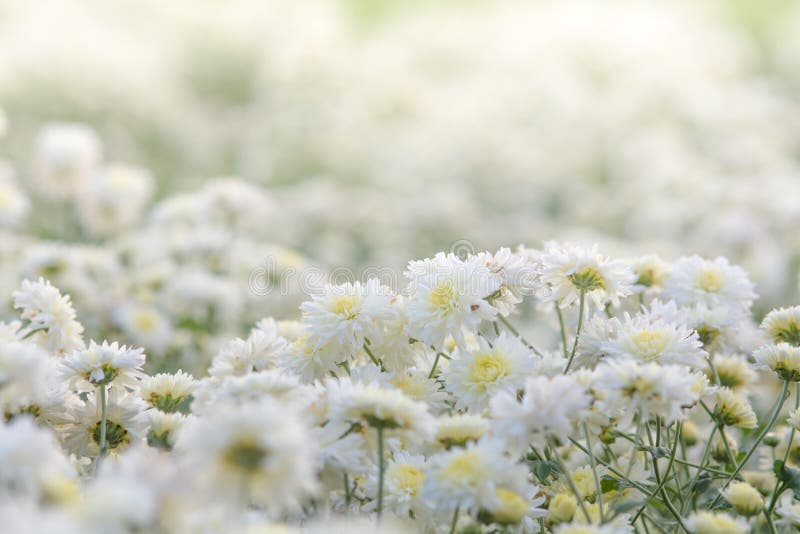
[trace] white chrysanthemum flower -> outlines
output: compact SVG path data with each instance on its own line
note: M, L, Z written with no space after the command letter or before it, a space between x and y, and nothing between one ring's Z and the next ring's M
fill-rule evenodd
M375 339L371 338L370 350L381 359L381 363L386 370L400 372L412 366L419 350L425 350L425 346L420 342L410 342L407 332L408 318L402 296L397 296L393 304L396 313L395 317L381 321L382 329Z
M754 286L743 269L729 263L726 258L720 257L713 260L706 260L697 256L680 258L673 265L672 272L665 282L664 295L674 300L678 305L688 305L703 304L709 307L725 306L743 313L747 313L756 297Z
M454 395L457 409L468 409L472 411L480 411L486 408L491 397L501 391L515 393L522 388L525 378L531 374L535 363L534 356L528 347L517 338L504 332L490 344L484 337L479 337L477 350L468 351L457 349L448 367L441 375L444 380L446 390Z
M718 385L730 388L737 393L745 393L749 391L750 387L756 380L756 374L751 365L744 356L732 354L723 354L719 353L714 355L711 361L713 368L707 368L706 374L710 380L714 381L718 378Z
M495 433L508 441L515 451L520 453L526 450L530 444L539 447L548 446L548 437L553 436L561 440L566 440L574 425L585 417L591 400L584 387L570 376L557 376L552 378L542 377L531 377L526 380L523 394L520 401L517 393L501 392L491 399L490 408Z
M467 513L476 514L483 509L495 509L501 506L502 502L496 491L498 487L507 487L523 491L527 475L525 466L512 462L505 454L502 442L491 439L484 439L476 443L469 443L465 448L456 448L433 455L429 460L429 468L426 474L422 492L423 499L430 502L437 511L453 510L458 507Z
M426 441L432 437L434 430L434 419L429 413L426 404L411 399L399 390L383 388L375 384L348 384L347 379L340 379L340 387L330 390L329 406L331 419L337 423L358 424L380 428L412 438Z
M421 496L427 468L424 456L411 454L406 451L398 451L385 465L383 496L383 507L393 512L400 518L407 519L412 511L416 518L424 517L429 513L426 502ZM378 491L378 479L379 475L377 466L373 466L365 485L366 494L373 499L370 508L374 506Z
M447 409L449 397L446 392L441 390L440 385L435 379L428 377L429 371L412 367L404 371L392 372L388 378L387 385L395 387L414 400L423 402L427 404L430 411L435 414ZM366 369L366 366L359 369Z
M793 306L795 307L775 309L769 312L762 321L761 326L775 343L785 342L795 346L800 346L800 306Z
M32 343L1 340L0 345L0 413L9 414L39 403L45 396L47 366L49 356L44 350Z
M38 427L30 417L19 417L7 424L0 421L0 463L3 467L0 471L0 500L13 496L23 496L36 500L59 500L72 497L77 489L77 473L62 451L50 430Z
M409 281L406 308L408 316L408 336L441 350L447 336L451 335L459 346L465 346L465 332L474 332L482 320L494 320L498 311L485 300L499 290L501 279L490 271L478 257L473 256L463 260L452 254L438 253L434 258L410 262L405 274Z
M369 468L370 464L365 437L359 432L348 432L348 425L332 423L328 423L323 426L316 426L311 429L312 438L317 448L316 453L316 464L319 472L326 468L331 468L349 473L364 474Z
M783 380L798 382L800 381L800 347L796 347L787 343L779 343L772 345L765 345L754 352L757 367L774 371Z
M139 221L155 190L153 176L144 169L127 165L113 164L96 173L92 178L90 186L81 190L77 197L77 211L81 224L91 235L103 237L113 235L128 229Z
M725 387L720 387L715 394L716 403L713 413L715 420L721 425L745 429L751 429L756 427L757 423L756 415L751 405L746 399L739 396L729 388Z
M641 293L649 289L660 290L668 275L670 267L669 264L656 255L646 255L631 260L630 265L632 270L636 277L636 280L633 286L634 293Z
M449 449L453 447L462 447L471 442L476 442L489 432L490 428L490 422L482 416L469 414L456 414L449 416L445 416L439 417L436 421L435 441L444 448Z
M110 453L117 453L132 444L141 441L145 436L147 427L146 404L137 397L112 386L109 390L107 401L106 446ZM101 437L101 403L94 392L89 392L85 401L73 406L70 413L71 421L65 430L64 443L68 450L80 456L96 456L99 452Z
M157 409L151 409L146 412L149 424L147 435L147 441L150 446L169 450L174 446L175 436L176 434L187 420L187 416L179 412L167 413Z
M302 380L307 381L328 377L332 373L336 374L349 356L333 350L328 347L315 348L313 344L309 342L309 336L306 332L288 344L278 363L279 367L298 375Z
M140 383L139 396L152 407L167 413L176 412L182 406L186 404L192 394L198 386L198 382L189 374L180 370L173 374L161 373L147 377Z
M491 273L500 278L500 288L488 298L490 304L497 309L502 316L508 316L513 312L517 304L521 303L524 296L533 295L538 286L539 280L539 264L525 254L515 253L504 247L497 250L495 254L485 252L475 255L482 260Z
M65 356L61 362L61 375L71 386L76 388L80 391L91 391L100 386L106 386L110 384L132 388L137 388L140 382L145 376L142 370L146 358L141 348L135 349L119 345L116 341L110 344L105 340L100 346L95 341L90 341L89 347L74 352Z
M701 511L691 514L686 521L686 526L692 534L746 534L751 531L749 525L744 519L732 516L722 512Z
M28 198L19 187L13 177L13 172L5 163L0 162L0 226L5 227L17 227L25 220L30 210L30 202Z
M684 367L672 366L662 366L654 363L640 364L631 360L606 362L595 369L594 387L603 393L600 410L612 417L619 417L622 428L628 426L638 412L644 421L651 416L659 416L664 418L667 424L685 418L684 409L693 406L700 397L696 390L696 377Z
M280 369L271 369L266 371L255 372L240 376L228 375L204 379L195 392L192 407L193 413L200 413L204 412L218 403L223 402L232 405L256 401L266 396L288 402L294 402L304 395L304 391L297 376Z
M117 327L125 334L126 338L139 345L147 347L149 351L154 351L159 354L165 351L172 339L174 331L170 318L155 306L129 302L123 304L112 311L112 319Z
M213 359L209 374L213 376L240 375L269 368L277 363L278 359L288 350L289 346L285 339L278 335L277 325L270 318L258 323L257 327L253 329L247 339L237 338L227 343Z
M300 308L303 314L303 324L309 335L309 341L317 349L324 346L347 355L357 353L368 339L377 339L382 330L380 322L394 317L397 313L392 304L394 296L389 288L381 284L379 279L370 279L363 285L359 282L325 286L323 294L303 303Z
M309 432L301 422L299 414L289 406L266 397L257 402L233 406L220 403L207 413L187 421L177 436L175 451L194 473L197 483L216 496L247 504L251 502L264 506L273 514L296 509L303 500L311 495L315 488L314 455Z
M84 348L84 343L82 338L83 326L75 320L76 316L68 295L61 295L59 290L40 277L36 282L24 280L19 291L13 293L14 307L21 310L21 317L25 323L26 336L33 336L33 339L40 340L47 349L60 354L66 352Z
M541 279L544 288L542 297L546 301L556 302L562 308L567 307L579 300L581 290L597 308L603 308L606 302L618 304L620 298L630 295L636 278L629 266L623 261L609 259L599 254L596 245L588 249L570 245L564 245L554 242L547 242L540 258L542 266Z
M32 177L37 193L46 198L61 199L73 197L85 188L87 180L95 173L101 159L102 145L94 131L84 124L52 123L45 126L40 132L36 141L36 154L33 167Z
M553 529L553 534L621 534L624 532L628 532L630 530L620 530L618 526L613 524L607 524L603 525L591 524L591 525L579 522L567 523L558 525Z
M760 513L764 506L764 499L759 491L747 482L742 482L734 481L729 484L722 494L726 501L728 501L739 514L748 517L754 516Z
M707 355L703 349L697 334L684 326L641 315L631 317L626 313L622 322L614 318L608 320L612 325L605 330L613 334L605 341L600 343L600 351L612 359L630 359L641 362L655 362L663 364L680 364L698 368L702 366Z

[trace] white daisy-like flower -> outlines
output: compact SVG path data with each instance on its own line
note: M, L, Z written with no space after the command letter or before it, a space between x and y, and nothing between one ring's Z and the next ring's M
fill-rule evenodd
M411 454L406 451L398 451L385 465L383 496L383 507L393 512L399 517L405 519L409 518L411 512L418 518L429 514L427 502L422 498L422 491L427 469L425 457L418 454ZM377 497L379 475L377 466L373 466L365 485L366 494L373 499L372 508Z
M501 391L515 393L522 388L525 378L532 373L535 363L534 356L530 349L516 337L509 335L504 331L490 344L484 337L479 337L477 350L468 351L457 349L448 367L441 375L445 382L445 388L454 395L457 409L467 409L478 412L486 408L491 397Z
M505 455L503 442L492 439L483 439L478 442L469 443L465 448L454 448L431 456L422 491L422 497L433 504L437 511L455 510L457 506L468 513L476 515L483 509L492 510L500 508L503 503L497 492L498 487L504 487L524 493L527 475L525 465L516 464Z
M594 374L594 387L603 393L600 410L611 416L618 417L622 427L628 426L638 412L643 419L653 416L662 416L667 424L685 418L684 409L692 406L699 400L695 377L687 368L675 366L663 366L652 363L640 364L632 360L610 361L597 367Z
M233 406L221 402L208 412L186 421L177 436L175 450L178 456L193 473L197 485L219 497L227 497L246 505L252 502L266 507L273 514L296 509L300 503L315 491L314 452L308 431L298 413L289 406L267 397L256 402Z
M526 450L530 444L538 447L547 446L549 437L553 436L561 440L566 440L574 425L585 418L591 399L585 388L572 377L563 375L551 378L543 377L530 377L526 380L523 395L518 401L518 393L500 392L491 399L490 406L494 432L508 441L513 450L520 453Z
M148 423L145 412L147 405L137 397L118 388L112 386L108 392L107 404L106 445L109 453L117 453L134 443L139 442L145 437ZM100 451L102 409L99 400L94 392L89 392L85 401L73 406L70 413L71 422L67 425L64 437L64 443L68 450L80 456L96 456Z
M46 125L39 133L36 140L36 155L34 161L32 176L37 192L45 198L61 199L73 197L83 190L88 179L97 171L102 155L102 145L94 130L84 124L70 123L52 123Z
M465 414L455 414L453 415L439 417L436 421L435 441L441 446L447 449L454 447L462 447L471 442L476 442L489 432L490 428L490 421L479 415Z
M303 381L311 381L315 379L322 379L340 371L349 356L328 347L315 348L309 340L308 334L302 334L287 345L285 351L279 359L278 366L299 376Z
M775 343L785 342L796 346L800 346L800 305L788 308L783 308L775 309L769 312L762 321L761 326Z
M170 450L174 445L175 436L187 419L187 416L179 412L167 413L157 409L151 409L146 412L148 420L149 426L147 434L147 441L149 446Z
M39 403L44 397L46 393L47 368L49 356L44 350L32 343L12 341L0 341L0 413L9 414Z
M756 296L753 285L746 273L741 267L730 264L726 258L720 257L713 260L706 260L697 256L682 258L674 262L671 272L664 285L664 295L680 305L688 305L703 304L709 307L725 306L742 313L748 312Z
M303 303L300 308L303 314L303 324L309 335L309 341L316 349L325 346L346 354L353 354L359 351L367 339L377 339L382 330L380 322L394 317L396 312L392 304L394 296L389 288L382 285L378 279L372 278L362 285L359 281L337 285L326 285L323 294Z
M714 419L721 425L735 427L745 429L752 429L756 427L757 423L757 419L754 410L748 401L735 393L729 388L725 387L721 387L715 393L716 404L713 411Z
M68 295L61 295L58 289L52 286L49 281L40 278L35 282L28 280L23 281L20 290L13 293L14 307L21 310L21 317L25 323L25 335L40 341L47 349L59 354L70 351L84 348L84 342L82 337L83 327L76 319L76 315Z
M757 368L772 370L783 380L795 382L800 382L800 347L796 347L787 343L784 342L776 344L763 346L754 352L754 356Z
M429 440L433 436L434 428L434 419L429 413L425 403L412 400L398 389L388 389L373 383L367 384L360 383L352 384L346 379L340 379L340 386L329 390L329 402L330 416L333 421L348 424L356 424L385 429L392 433L423 441Z
M482 260L491 273L499 277L501 285L497 291L488 298L490 304L497 309L501 315L508 316L513 312L517 304L521 303L524 296L533 295L538 287L539 281L539 264L531 258L524 254L513 252L509 249L504 247L497 250L495 254L485 252L475 255Z
M646 255L634 259L629 262L632 270L636 276L636 280L633 286L634 293L641 293L647 290L660 290L669 273L670 265L657 255Z
M172 339L174 332L172 324L168 316L155 306L131 302L127 302L114 309L111 315L115 325L125 334L126 338L141 346L146 346L148 350L158 353L165 351Z
M213 359L209 374L213 376L240 375L269 368L275 365L279 360L289 349L289 343L279 335L277 326L273 319L266 319L259 322L246 339L237 338L227 343Z
M608 320L615 325L607 330L615 334L600 345L602 352L612 359L630 359L642 362L655 362L663 364L680 364L698 368L704 364L707 354L703 349L697 333L682 325L668 322L643 315L630 316L626 313L622 322L614 318Z
M0 471L0 499L16 496L23 496L33 499L50 499L57 500L65 490L70 492L71 498L77 488L77 473L63 452L53 434L48 430L37 426L30 417L19 417L8 423L0 422L0 463L3 467Z
M192 394L198 386L198 382L189 374L180 370L173 374L161 373L147 377L140 383L139 396L152 407L167 413L176 412L181 406L186 404Z
M145 360L145 356L141 348L136 349L118 345L117 341L110 344L105 340L100 346L95 341L90 341L89 347L74 352L64 357L61 363L61 375L71 386L76 388L80 391L91 391L100 386L106 386L110 384L132 388L137 388L140 382L145 376L142 370Z
M750 527L746 520L721 512L700 511L692 514L686 519L686 526L692 534L746 534L750 531Z
M606 302L618 305L619 299L631 294L636 277L631 269L624 261L609 259L599 254L597 245L587 249L571 245L564 245L554 242L546 242L544 251L540 255L541 266L542 300L555 302L562 308L568 307L579 300L581 291L598 308L603 308Z
M757 376L751 365L744 356L733 354L716 353L711 360L712 367L707 368L706 373L709 379L715 382L718 379L717 385L727 387L740 394L747 393L750 389L751 385L756 381Z
M234 405L256 401L263 397L268 396L287 402L296 402L304 395L304 391L297 376L281 369L272 369L265 371L255 372L240 376L229 375L204 379L199 385L194 394L191 410L195 413L202 413L211 408L217 403L224 402L230 405Z
M452 254L439 253L431 259L410 262L405 273L408 280L408 297L406 303L408 318L408 336L441 350L447 336L451 335L459 346L465 346L465 332L474 332L482 320L494 320L498 311L485 300L500 289L501 278L491 272L480 258L473 256L463 260Z

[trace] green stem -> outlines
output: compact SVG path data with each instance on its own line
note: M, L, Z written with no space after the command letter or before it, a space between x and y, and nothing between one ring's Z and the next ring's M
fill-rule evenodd
M344 474L345 497L345 501L346 507L345 514L349 508L352 498L350 490L349 481L349 477L346 471Z
M590 437L585 421L582 425L587 448L590 452L589 457L590 462L596 487L597 497L597 501L601 524L606 522L605 521L603 506L603 497L602 488L597 470L597 465L595 457L593 453Z
M645 500L644 504L639 509L630 522L634 523L637 519L645 510L650 501L662 490L667 480L670 470L672 467L675 460L681 433L681 423L677 423L676 435L671 452L669 462L666 469L665 476L661 483L655 488Z
M498 318L509 331L522 342L537 355L542 356L541 352L536 349L533 345L522 336L521 336L519 332L506 318L499 314L498 313Z
M585 501L578 491L571 477L571 473L559 456L555 443L548 439L552 452L552 456L558 465L561 472L564 476L565 481L572 492L575 496L579 504L581 510L587 522L591 524L591 519L585 505ZM591 451L586 451L588 455L591 455Z
M437 352L433 364L429 373L428 376L429 379L433 378L434 375L439 361L440 355L442 354L441 352Z
M383 429L382 425L377 427L378 451L379 481L378 493L377 512L378 519L380 520L382 514L383 504L384 474L384 442Z
M562 313L558 303L555 303L555 308L559 323L564 358L568 359L567 337Z
M107 451L106 432L107 434L107 403L106 386L101 384L100 389L101 417L100 428L99 458L104 457Z
M460 506L457 506L454 511L449 532L449 534L454 534L456 529L457 521L459 516Z
M363 347L370 358L375 365L379 367L382 371L386 371L382 363L382 361L377 358L369 348L367 344L368 343L364 343Z
M784 455L783 462L785 465L788 460L789 455L792 448L792 445L795 433L795 429L792 425L790 432L787 449ZM800 409L800 382L798 382L796 386L795 397L795 410Z
M571 366L574 359L579 342L583 321L585 302L585 289L580 289L579 315L575 338L571 352L564 374L567 374Z
M775 408L769 421L759 434L755 441L743 459L734 470L721 488L722 491L727 487L730 482L734 480L741 470L747 463L750 457L753 455L763 439L773 426L784 404L787 397L789 382L785 380L780 397L776 403ZM720 492L708 508L713 509L722 497Z

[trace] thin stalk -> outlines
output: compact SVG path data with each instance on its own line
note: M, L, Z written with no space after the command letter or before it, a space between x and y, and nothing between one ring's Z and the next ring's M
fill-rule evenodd
M645 510L650 501L662 490L668 478L670 470L672 467L676 459L676 455L681 433L681 425L680 421L677 425L675 438L671 452L670 458L666 470L664 478L660 484L651 492L645 500L644 504L640 507L632 519L631 523L635 522L637 519Z
M382 363L373 353L369 348L367 343L364 343L363 347L370 358L375 365L379 367L382 371L385 370L385 369Z
M449 529L449 534L454 534L457 522L459 516L460 506L457 506L454 512L451 522L450 531Z
M537 355L542 356L541 352L536 349L533 345L522 336L521 336L519 332L505 317L498 313L498 318L509 331L522 342Z
M552 450L554 459L558 465L561 472L564 476L565 481L572 492L575 496L579 504L581 510L587 522L591 524L591 519L587 509L586 508L584 500L578 491L571 477L569 470L559 456L554 443L548 439L548 441ZM587 454L591 455L590 450Z
M574 359L579 342L583 321L585 302L585 289L581 289L580 292L579 315L575 338L571 352L564 374L567 374L571 366Z
M107 442L106 438L107 428L107 398L106 385L100 385L100 392L101 413L100 430L99 457L104 457L107 451Z
M377 513L379 521L382 515L383 505L384 474L384 437L383 432L384 430L382 426L377 426L378 452L379 479L378 490Z
M566 335L565 324L563 319L563 315L559 306L557 302L555 304L555 308L559 323L564 358L568 359L567 337Z
M439 361L439 359L442 353L441 352L437 352L433 364L429 373L428 376L429 379L433 378L435 372Z
M597 497L597 501L601 524L606 522L605 521L603 506L603 494L599 476L597 470L596 458L592 452L592 447L590 437L585 421L582 425L587 448L590 452L589 457L590 462L596 487Z

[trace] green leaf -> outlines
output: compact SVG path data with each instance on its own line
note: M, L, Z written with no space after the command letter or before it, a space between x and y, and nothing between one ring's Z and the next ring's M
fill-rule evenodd
M617 479L606 475L601 478L601 489L603 493L608 493L606 492L618 490L620 486L620 481Z
M789 467L785 465L783 461L776 460L773 465L773 470L775 473L778 480L782 482L786 488L790 488L792 490L796 497L800 498L800 469Z
M557 462L545 460L528 461L530 470L537 478L540 482L545 483L550 476L555 473L559 473L560 469Z

